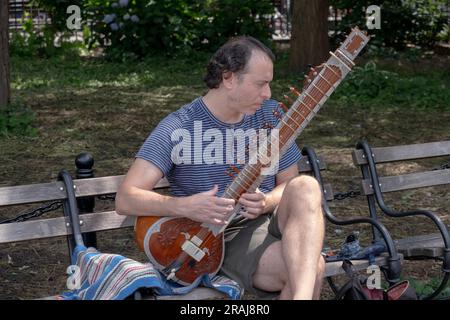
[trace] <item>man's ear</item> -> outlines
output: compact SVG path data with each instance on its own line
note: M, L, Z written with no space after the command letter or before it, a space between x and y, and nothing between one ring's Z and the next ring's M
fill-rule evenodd
M229 71L225 71L222 75L222 80L223 84L227 89L231 89L232 88L234 83L236 80L236 74L233 72Z

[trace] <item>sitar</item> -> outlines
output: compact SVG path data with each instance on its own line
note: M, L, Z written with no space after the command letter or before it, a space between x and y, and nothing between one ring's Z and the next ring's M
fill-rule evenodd
M205 275L212 277L218 272L222 264L224 256L224 232L226 227L241 212L241 207L238 201L241 195L246 192L254 192L265 177L263 173L268 161L261 158L248 162L240 171L232 167L236 174L231 182L224 191L223 197L234 199L236 204L232 212L226 217L227 225L217 225L193 221L188 218L149 216L138 216L135 223L135 236L139 248L144 251L150 261L166 278L182 285L190 285ZM284 115L278 117L279 121L276 127L278 133L277 148L273 148L273 140L265 144L268 149L263 152L266 157L280 157L295 140L316 114L324 103L354 66L354 60L369 40L368 35L355 27L335 52L330 52L330 56L326 62L316 68L311 68L306 78L304 88L300 93L294 87L290 89L297 96L295 100L291 100L291 105L288 109L283 103L279 104L285 111Z

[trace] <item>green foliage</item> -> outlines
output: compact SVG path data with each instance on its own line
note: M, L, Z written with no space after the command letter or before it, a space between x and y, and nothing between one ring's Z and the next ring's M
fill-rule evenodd
M129 0L118 0L117 2L105 0L85 0L85 8L87 17L93 21L92 27L93 31L88 41L90 47L97 45L105 46L110 57L121 60L127 60L147 55L156 51L163 52L172 55L178 55L192 52L198 50L207 50L214 49L232 36L244 34L252 35L264 40L269 38L269 24L266 16L274 10L271 1L265 0L248 0L244 1L236 0L181 0L163 1L147 0L143 1Z
M443 29L437 36L439 40L445 42L450 43L450 27L449 25L445 25Z
M439 278L432 278L428 281L423 280L409 279L409 280L412 286L416 291L419 295L423 297L429 295L440 285L441 279ZM439 299L450 298L450 284L447 284L447 285L443 290L435 299Z
M430 46L437 40L437 36L444 28L448 23L448 19L442 9L443 6L447 4L447 0L360 0L356 1L352 0L331 0L330 4L341 10L352 9L343 18L340 22L337 27L338 32L335 40L340 40L350 27L357 25L365 29L366 27L366 8L371 5L376 5L380 6L381 22L381 29L368 30L374 37L371 42L372 45L390 47L400 50L405 49L408 43L423 46Z
M23 102L17 102L1 107L0 105L0 137L15 135L20 136L31 136L35 135L37 131L32 125L34 119L34 115L30 108L26 106Z
M61 34L60 46L55 45L56 30L50 25L46 25L40 30L33 25L33 19L29 12L24 12L24 15L22 19L22 30L12 32L10 43L10 51L12 56L25 57L35 57L35 56L47 58L62 53L67 53L70 51L78 52L82 48L82 44L79 42L67 42L63 41L65 34Z
M211 48L216 48L225 42L230 37L240 35L250 35L264 42L268 43L271 38L271 31L269 27L269 22L270 16L274 11L273 1L261 0L248 0L244 1L228 0L222 0L218 1L210 1L210 6L207 12L210 19L207 24L203 26L204 30L204 38L208 40L208 46Z
M355 67L338 89L333 99L345 105L349 104L372 108L395 107L406 107L418 109L450 109L450 91L448 87L448 71L437 72L427 75L417 74L413 76L409 75L403 75L390 71L378 69L375 61L369 61L362 67Z

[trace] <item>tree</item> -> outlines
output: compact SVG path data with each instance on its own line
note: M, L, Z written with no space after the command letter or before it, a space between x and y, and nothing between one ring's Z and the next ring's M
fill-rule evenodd
M0 1L0 107L6 106L10 101L10 87L9 46L9 18L8 9L9 1Z
M296 0L291 2L293 3L292 28L290 46L291 46L290 57L290 69L294 72L305 72L308 65L318 65L328 58L329 45L328 38L328 15L329 9L327 0L318 0L314 1L304 0Z

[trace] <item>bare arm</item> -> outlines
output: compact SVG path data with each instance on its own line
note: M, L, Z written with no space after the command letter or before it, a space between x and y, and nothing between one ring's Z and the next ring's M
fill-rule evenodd
M143 159L137 158L129 170L116 195L116 212L123 215L154 216L164 216L187 217L195 221L219 224L224 224L224 215L232 211L234 200L230 199L219 198L215 195L218 190L217 186L208 191L187 197L174 197L162 195L155 192L151 191L163 175L160 169L151 163Z

